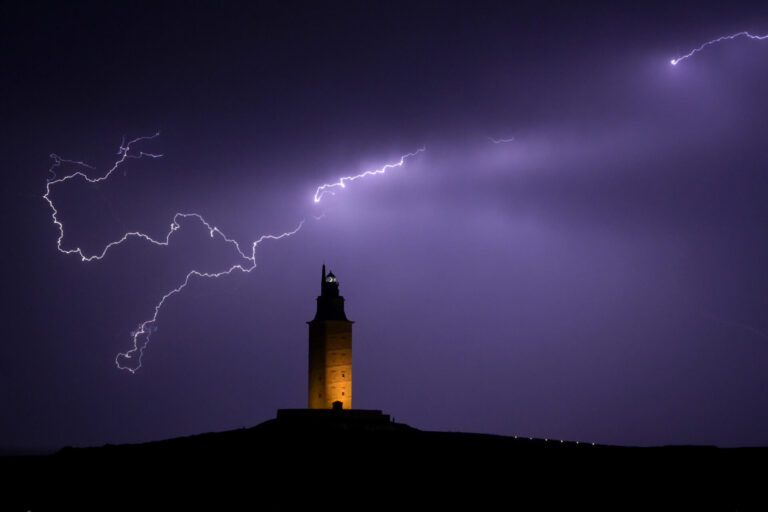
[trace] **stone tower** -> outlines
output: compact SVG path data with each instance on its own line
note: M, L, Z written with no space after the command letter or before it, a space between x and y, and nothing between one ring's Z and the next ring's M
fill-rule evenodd
M313 320L309 322L309 352L308 405L309 409L332 409L334 402L341 402L343 409L352 409L352 321L347 320L344 310L344 298L339 295L339 284L333 272L326 274L325 264L322 268L321 295L317 299L317 312Z

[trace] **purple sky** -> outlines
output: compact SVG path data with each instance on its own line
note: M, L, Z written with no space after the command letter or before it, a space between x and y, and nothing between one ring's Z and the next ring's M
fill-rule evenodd
M5 48L0 93L4 191L4 325L0 354L0 451L38 451L70 445L134 442L250 426L274 417L276 409L306 406L307 322L313 317L322 262L337 275L353 330L355 407L380 409L415 427L638 445L667 444L767 445L768 441L768 162L765 122L768 107L768 41L734 40L710 47L673 67L668 61L712 38L744 30L768 34L768 7L719 3L599 4L553 3L379 4L339 2L218 6L213 3L103 6L99 3L55 7L6 5L0 8L0 47ZM261 244L254 272L213 280L196 279L163 308L141 369L134 375L114 368L114 354L130 349L130 333L192 268L218 272L233 263L232 250L189 220L166 249L130 241L96 263L56 252L56 230L42 196L51 152L107 170L122 139L156 132L163 134L140 149L166 154L161 160L132 160L101 185L71 181L53 194L67 233L63 243L93 252L130 230L163 237L175 211L196 211L246 246L261 235L291 230L304 217L308 222L295 237ZM391 162L423 145L428 150L383 176L364 178L313 206L316 186ZM516 139L497 146L488 137Z

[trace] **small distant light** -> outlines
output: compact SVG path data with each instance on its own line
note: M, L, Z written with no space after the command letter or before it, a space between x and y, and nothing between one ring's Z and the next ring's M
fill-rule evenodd
M595 446L595 444L593 441L592 446Z

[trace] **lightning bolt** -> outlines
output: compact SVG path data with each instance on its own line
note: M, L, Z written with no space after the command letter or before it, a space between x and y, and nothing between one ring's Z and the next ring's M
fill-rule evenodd
M256 247L263 241L268 239L277 240L293 235L301 229L305 221L301 221L295 229L278 235L264 235L252 243L250 256L243 253L238 242L227 237L217 228L212 226L201 216L197 214L181 214L177 213L164 243L158 245L168 245L171 234L180 228L177 219L181 217L193 217L198 219L209 231L211 237L218 235L228 243L233 245L239 254L248 264L236 264L225 270L213 273L194 270L190 271L180 285L166 293L155 306L153 317L141 323L135 331L131 333L132 343L132 348L126 352L118 353L114 360L117 367L134 373L141 368L142 357L151 335L156 329L156 322L161 309L167 299L180 292L188 285L192 277L217 278L228 275L237 270L245 273L249 273L256 268ZM135 366L130 365L135 361Z
M277 240L294 235L303 227L304 220L300 221L296 228L278 235L264 235L251 243L249 252L244 252L236 240L228 237L217 227L208 222L203 216L197 213L176 213L173 217L169 231L163 239L155 239L144 233L136 231L126 233L120 238L105 245L101 251L88 255L79 247L68 249L63 246L64 227L58 216L58 212L51 197L53 187L73 179L80 179L89 183L96 183L107 180L127 159L159 158L164 155L142 152L130 152L133 145L159 136L159 132L151 136L138 137L127 142L123 139L118 152L119 157L107 172L93 179L81 170L56 179L56 169L67 163L83 168L95 170L92 166L80 161L64 159L55 154L51 155L53 162L49 170L49 176L43 197L51 210L51 218L59 233L57 240L57 250L64 254L77 254L84 263L103 259L110 249L123 243L131 238L139 238L154 245L169 246L173 234L181 228L180 219L194 219L203 224L212 238L219 237L234 248L243 261L219 272L205 272L194 270L188 272L182 283L165 294L155 306L152 318L140 323L131 334L132 347L128 351L119 353L114 357L117 368L135 373L141 368L143 354L149 342L151 334L157 330L156 323L162 307L169 298L183 290L193 277L216 278L231 274L236 271L250 273L256 266L256 247L266 240Z
M58 212L50 196L53 186L78 178L90 183L97 183L107 180L128 158L139 159L143 157L159 158L164 155L141 152L134 154L130 153L131 145L146 140L150 140L159 136L159 131L151 136L139 137L128 142L124 138L117 153L120 157L106 173L96 178L91 178L81 170L57 179L55 169L66 163L94 170L95 168L83 162L64 159L55 154L49 156L54 160L49 170L50 176L46 184L46 191L43 198L48 204L52 212L52 219L58 230L57 249L64 254L78 254L83 261L101 260L110 248L123 242L131 237L140 237L159 245L167 245L156 241L141 233L128 233L118 240L107 245L100 254L86 256L82 249L78 247L71 249L63 249L62 244L64 236L64 226L58 218Z
M303 226L306 220L301 220L295 229L276 235L263 235L251 243L248 250L244 251L238 241L229 237L217 227L213 225L198 213L177 213L173 216L169 230L163 239L155 239L144 233L137 231L128 232L118 239L106 244L101 251L89 254L79 247L65 248L63 244L64 236L64 226L60 219L51 195L54 187L70 180L79 179L88 183L97 183L107 180L127 159L160 158L164 155L132 150L132 146L146 140L150 140L159 136L159 131L153 135L136 138L126 142L124 138L117 153L119 157L106 173L93 178L80 169L57 179L56 169L67 163L83 169L97 170L92 166L81 161L64 159L55 154L51 154L52 162L43 197L51 211L51 218L58 231L57 250L66 255L77 254L84 263L103 259L110 249L123 243L132 238L138 238L154 245L168 247L174 233L182 228L181 220L191 219L201 223L208 231L211 238L220 238L227 244L232 246L242 261L218 272L189 271L179 285L165 293L155 305L152 317L138 324L131 334L131 348L116 355L114 361L118 369L127 370L133 374L141 368L143 355L152 335L157 329L157 322L162 308L168 299L185 289L193 277L206 278L217 278L229 275L236 271L249 274L256 266L256 248L266 240L278 240L295 235ZM416 151L402 155L398 162L385 165L378 169L369 171L353 176L341 177L338 182L322 185L316 189L314 199L315 203L319 202L325 193L334 193L329 189L337 187L345 188L345 182L362 178L366 176L385 173L388 169L404 165L405 160L424 151L423 147ZM314 216L317 221L325 216L324 211L320 216Z
M341 177L338 181L333 183L320 185L316 190L314 196L314 202L318 204L325 194L336 194L331 189L338 187L342 188L346 187L345 183L360 179L367 176L383 174L389 169L403 166L405 162L408 158L413 157L426 150L426 147L422 147L413 152L402 155L398 161L394 163L389 163L378 169L363 172L357 175Z
M670 60L671 65L675 66L682 61L691 57L695 54L701 51L707 47L727 40L732 40L740 37L744 37L755 40L761 40L768 39L768 34L764 35L753 35L746 31L743 31L730 35L723 36L713 40L708 41L690 51L690 52L680 57L676 58Z
M514 137L510 138L502 138L498 139L491 137L487 137L492 143L497 144L502 144L512 142L515 140Z

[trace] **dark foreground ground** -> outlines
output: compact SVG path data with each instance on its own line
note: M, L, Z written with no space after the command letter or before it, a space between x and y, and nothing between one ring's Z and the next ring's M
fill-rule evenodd
M277 418L251 428L134 445L107 446L95 448L66 448L51 457L2 457L2 510L126 509L139 510L451 510L555 510L579 508L609 510L768 510L768 448L665 447L637 448L475 434L419 431L373 411L297 411L281 411Z

